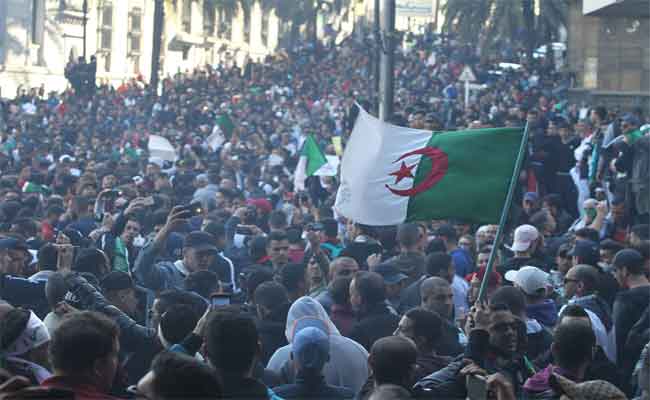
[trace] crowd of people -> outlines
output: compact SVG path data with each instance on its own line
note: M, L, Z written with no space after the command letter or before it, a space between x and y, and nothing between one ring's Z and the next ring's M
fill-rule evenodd
M0 104L0 399L49 398L100 399L373 399L648 399L650 394L650 181L650 141L642 109L622 111L568 103L566 96L572 77L556 71L550 59L520 60L512 51L493 58L476 58L476 48L428 33L405 38L397 56L394 124L436 131L527 125L531 138L502 244L495 242L498 227L458 219L406 222L398 226L367 226L339 215L333 207L338 184L336 176L310 176L300 191L293 179L303 140L311 134L327 155L340 155L358 112L355 102L373 110L372 67L366 44L349 39L336 47L303 46L245 66L208 66L164 79L161 96L137 78L114 88L105 85L46 96L25 91ZM457 77L469 64L483 86L472 93L467 109ZM149 154L151 135L163 136L175 148L174 162ZM482 280L488 281L482 299L478 300ZM494 247L494 269L486 268Z

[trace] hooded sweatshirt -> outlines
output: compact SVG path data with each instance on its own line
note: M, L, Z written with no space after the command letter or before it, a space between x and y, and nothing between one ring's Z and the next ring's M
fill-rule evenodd
M531 304L526 306L526 313L529 318L537 320L539 323L548 328L554 327L557 321L557 313L558 313L556 305L554 301L550 299L547 299L542 302L537 304Z
M300 298L293 303L289 310L285 333L289 344L278 349L272 356L267 367L271 370L282 375L286 383L293 383L295 379L293 375L293 369L290 364L291 356L291 345L294 334L294 327L297 320L305 317L316 318L324 322L329 327L330 351L330 360L324 365L323 374L328 385L345 387L357 394L367 380L369 374L367 361L368 353L361 345L354 341L341 335L319 302L306 296Z
M549 381L553 373L557 374L575 381L575 378L567 371L557 366L551 364L531 377L527 379L523 387L524 398L529 399L550 399L559 398L559 396L552 388Z

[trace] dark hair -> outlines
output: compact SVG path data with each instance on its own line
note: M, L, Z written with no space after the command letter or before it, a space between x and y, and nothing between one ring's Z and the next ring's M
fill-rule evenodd
M72 267L73 271L81 273L84 272L92 274L97 278L101 278L102 270L100 269L100 265L106 265L106 260L104 252L96 248L84 248L79 251Z
M433 238L428 244L426 250L426 254L428 255L439 252L446 252L446 246L444 242L441 238Z
M397 235L397 239L400 245L406 247L411 247L415 246L418 242L420 238L420 226L415 223L405 223L398 226Z
M259 269L260 270L255 270L248 275L246 279L246 286L245 284L247 294L250 300L254 302L254 294L258 286L265 282L273 280L273 275L270 271Z
M57 248L53 245L55 244L47 243L38 250L37 255L37 265L39 271L57 271L58 253Z
M288 292L293 292L297 290L301 282L305 282L306 264L290 263L283 267L280 274L281 282Z
M581 306L576 304L569 304L565 306L560 315L560 322L564 317L583 318L589 318L589 316L585 309Z
M597 268L593 266L584 264L580 264L575 266L575 277L578 281L582 282L585 287L585 290L590 293L597 290L600 285L600 280L599 278L600 274Z
M255 289L254 294L255 303L264 307L270 310L273 310L284 305L289 304L289 297L286 288L281 284L274 281L268 281L262 283Z
M52 367L67 373L81 373L92 369L95 361L108 355L115 350L115 342L119 337L119 329L116 323L99 313L85 311L66 315L61 324L54 332L50 342L49 351Z
M30 311L20 308L14 308L9 310L0 321L0 326L3 326L0 330L0 350L6 350L8 346L12 345L25 329L30 318Z
M219 239L225 237L226 233L225 227L224 224L218 222L212 221L207 224L204 230L204 231L209 233L214 236L215 239Z
M383 384L388 383L401 385L405 382L410 380L410 375L417 358L417 351L413 342L400 336L388 336L378 340L372 345L370 353L369 360L375 380L376 384Z
M335 219L331 218L327 218L322 220L323 230L326 236L332 238L337 237L338 235L338 223Z
M506 307L513 315L521 315L526 313L526 302L525 297L521 290L513 286L505 286L496 290L492 295L490 299L490 305L501 305Z
M626 247L622 244L612 239L607 238L601 242L600 243L600 249L603 250L610 251L614 253L615 253L625 248Z
M596 342L595 336L591 327L588 323L579 321L570 321L556 327L553 336L554 354L557 364L563 368L572 370L591 360L592 356L592 352Z
M21 234L27 238L36 236L39 230L39 226L35 220L31 218L17 218L13 220L12 225L16 225L17 233Z
M556 256L563 258L566 258L571 257L567 254L571 251L572 247L570 243L562 243L558 248L556 254Z
M221 374L232 376L243 376L250 368L258 351L258 344L259 336L254 321L250 317L229 311L212 318L208 324L206 340L208 357L212 364L220 370Z
M371 306L383 302L386 298L386 291L384 279L378 274L374 272L360 271L355 276L353 280L355 287L366 306Z
M203 270L190 273L184 280L184 284L185 290L194 292L207 299L211 296L210 295L217 291L219 286L219 280L217 275L215 272L207 270Z
M561 208L562 204L562 200L560 195L555 193L551 193L544 196L543 201L551 206L555 207L559 209Z
M285 232L280 230L278 230L270 233L267 237L267 242L266 240L267 246L272 241L279 241L288 240L287 236Z
M154 375L152 383L153 390L159 399L214 399L221 398L221 384L215 370L207 364L199 361L194 358L181 353L165 351L157 355L152 362L151 369Z
M287 216L285 212L281 210L273 210L269 215L268 220L268 224L270 228L277 229L285 229L287 225Z
M578 237L585 238L594 242L597 243L599 242L600 236L599 232L597 230L590 228L582 228L575 231L575 236Z
M404 316L413 321L414 333L416 337L425 337L429 345L432 345L438 341L442 334L442 329L443 323L441 318L437 313L421 308L415 308L408 311Z
M195 327L200 317L196 313L190 306L183 304L171 305L161 316L160 321L160 328L164 337L170 345L177 344L181 342Z
M266 236L259 235L252 238L249 243L249 252L252 259L256 261L263 257L267 255L266 247L271 242ZM273 231L269 236L273 235L279 231Z
M157 297L158 301L158 310L162 316L172 306L181 304L189 306L194 310L195 314L202 315L208 306L206 300L195 294L185 291L172 289L161 292Z
M352 281L352 277L339 277L330 283L329 287L329 291L334 303L340 305L349 305L350 303L349 288Z
M599 107L592 108L592 111L598 116L601 121L601 122L605 122L607 117L607 111L605 107L603 106L597 106Z
M425 260L425 264L427 273L431 276L438 276L443 277L447 275L447 271L452 261L452 257L448 254L443 252L435 252L428 255Z

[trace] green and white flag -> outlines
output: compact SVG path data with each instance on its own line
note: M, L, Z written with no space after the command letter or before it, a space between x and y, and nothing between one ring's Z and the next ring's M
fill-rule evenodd
M216 120L216 124L218 125L222 132L225 137L229 139L231 136L234 130L235 126L232 120L228 114L221 114Z
M309 135L305 140L302 147L300 157L294 173L294 191L301 191L305 190L305 181L308 176L315 175L317 171L327 164L328 160L312 135Z
M440 132L433 132L396 126L381 121L361 109L341 161L341 180L335 204L336 212L356 222L368 225L393 225L408 221L420 221L436 219L457 218L476 223L497 223L503 207L523 135L523 128L501 128Z

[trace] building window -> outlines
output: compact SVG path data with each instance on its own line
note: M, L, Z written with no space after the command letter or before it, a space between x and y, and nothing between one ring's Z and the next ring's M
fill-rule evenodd
M262 16L261 35L262 44L268 47L268 42L269 20L269 13L267 12L263 12Z
M134 8L129 14L129 31L127 40L128 52L131 55L136 55L140 54L141 50L142 34L142 11L138 8Z
M191 32L192 9L192 0L183 0L182 5L183 6L182 11L182 28L184 32L189 33Z
M203 4L203 28L205 36L214 36L215 32L216 13L214 5L207 1Z
M100 48L105 57L105 70L110 72L111 66L111 59L110 54L112 50L112 28L113 12L113 8L112 4L107 3L101 8L100 13L101 17L100 34Z
M232 30L232 19L228 18L225 12L221 11L219 14L218 24L217 31L217 36L220 38L224 38L228 40L231 38Z
M251 18L250 11L248 12L244 12L243 27L243 37L244 43L248 43L250 42L251 34L250 35L251 27Z
M184 46L182 49L182 57L183 61L187 61L189 58L189 56L190 46Z

